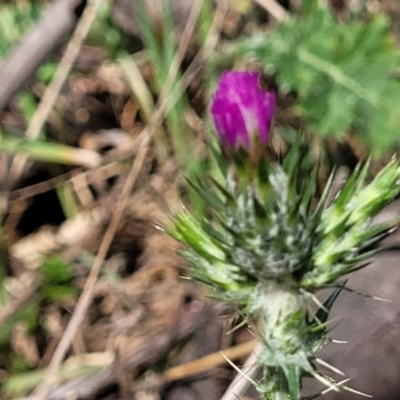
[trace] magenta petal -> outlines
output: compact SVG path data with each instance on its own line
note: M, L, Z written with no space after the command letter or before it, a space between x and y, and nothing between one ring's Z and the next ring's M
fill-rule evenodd
M239 147L243 147L249 150L257 142L263 144L267 142L270 129L275 109L275 93L264 90L259 86L259 80L260 76L257 72L241 71L223 72L218 83L217 89L213 96L210 111L218 134L222 145L235 149Z
M244 121L238 104L234 103L227 103L220 99L216 99L212 106L211 111L215 125L220 137L221 142L224 144L235 148L239 142L244 145L249 145L245 122Z
M273 92L263 93L262 101L259 102L257 110L257 120L260 139L261 144L267 143L270 129L272 124L272 120L275 112L275 95Z

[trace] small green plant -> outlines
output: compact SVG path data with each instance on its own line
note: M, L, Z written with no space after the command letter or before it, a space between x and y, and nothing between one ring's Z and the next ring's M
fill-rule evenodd
M73 277L71 266L67 264L58 256L50 256L42 264L39 269L43 275L44 279L43 283L40 288L40 293L43 299L47 301L53 302L66 297L74 297L78 293L71 285L71 281Z
M41 283L37 292L26 304L0 327L0 343L4 343L8 338L15 324L19 321L26 321L31 331L39 324L39 305L44 302L55 302L66 297L74 297L77 292L71 285L71 281L73 276L71 266L63 262L59 256L49 256L42 264L39 268L37 280ZM8 294L4 293L5 299Z

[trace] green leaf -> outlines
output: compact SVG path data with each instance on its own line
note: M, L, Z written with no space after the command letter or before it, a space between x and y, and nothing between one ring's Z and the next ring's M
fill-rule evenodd
M47 162L59 163L73 165L84 165L93 167L99 165L101 161L101 158L99 154L90 150L71 147L66 145L39 140L32 141L13 137L0 137L0 153L2 152L16 154L22 154L34 159Z
M47 285L43 287L42 286L41 291L43 297L51 302L53 302L63 298L70 298L76 296L77 292L75 288L67 286L59 285L51 286L53 285Z
M389 22L382 15L374 15L367 21L352 20L346 23L337 22L327 5L321 6L318 1L305 0L302 14L296 18L287 19L273 33L255 35L238 45L234 45L233 54L253 56L262 62L267 73L275 75L282 91L294 91L297 96L295 111L306 119L309 128L313 133L328 136L343 137L350 128L376 153L383 153L399 142L400 115L394 105L400 103L400 83L394 79L394 72L400 61L400 52L390 36Z

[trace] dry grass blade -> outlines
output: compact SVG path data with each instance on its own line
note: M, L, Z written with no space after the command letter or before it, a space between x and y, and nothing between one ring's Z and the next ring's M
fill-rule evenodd
M262 346L259 342L254 348L253 346L253 351L246 361L242 369L240 374L238 373L225 393L221 399L222 400L237 400L240 396L244 395L250 385L250 381L244 378L244 376L254 379L255 375L257 374L258 370L257 366L255 367L258 358L262 350ZM227 358L231 359L228 353L224 352L224 354Z
M30 123L26 132L26 137L30 139L36 139L39 133L47 119L73 64L77 57L83 43L96 17L97 11L101 4L102 0L91 0L86 7L67 47L65 53L60 62L52 82L46 90L33 118Z
M72 183L75 187L75 182L84 181L86 185L91 184L101 177L103 179L108 179L116 176L125 171L125 167L122 163L112 162L106 165L86 171L82 169L76 168L73 172L69 172L51 179L16 190L9 193L8 199L9 203L16 201L21 201L46 192L56 188L58 185Z
M39 399L43 400L47 398L48 392L54 376L56 375L60 365L74 338L84 318L92 299L96 281L111 244L129 198L130 193L138 176L147 153L148 147L151 137L151 132L148 128L142 134L142 138L137 156L127 177L110 223L106 231L81 295L67 327L54 354L39 390L38 395Z
M124 72L133 93L139 103L143 116L143 121L149 122L154 112L155 106L152 98L152 94L143 78L139 69L132 57L126 58L120 61L120 64ZM162 164L168 159L168 142L165 133L161 128L157 128L154 133L154 139L156 143L156 152L158 161Z
M62 361L71 344L80 325L91 302L98 275L114 236L118 225L128 201L130 192L132 190L147 154L148 147L152 138L154 130L161 121L162 117L167 110L175 104L179 96L176 92L176 89L183 90L188 86L194 73L198 68L197 64L200 56L198 56L193 61L177 86L172 91L175 96L166 96L167 92L164 88L161 92L165 97L165 99L156 111L148 125L141 133L139 142L137 155L124 184L111 221L106 231L81 296L74 311L66 330L63 335L50 363L42 383L38 390L38 400L47 400L50 387L53 379L56 375ZM216 37L213 33L216 29L219 33L223 20L227 10L227 1L222 1L222 7L218 8L211 30L210 39L206 41L205 46L206 50L210 51L212 46L216 44ZM175 75L178 69L173 62L172 67L176 70ZM181 51L183 51L178 49L177 57L180 57ZM204 56L204 51L200 53ZM172 72L170 76L174 76Z
M35 113L35 114L30 122L25 134L28 139L36 139L43 127L50 113L64 83L84 41L95 19L97 11L102 1L103 0L91 0L86 7L67 47L65 53L60 62L52 82L47 88ZM23 171L27 161L26 157L20 156L16 156L13 161L10 171L10 181L14 182L18 181Z
M226 364L226 358L219 352L217 352L206 356L186 364L175 367L168 370L162 375L162 381L166 383L189 378L198 375L218 366ZM258 342L254 340L224 350L224 355L231 360L235 360L246 356L254 350Z
M137 65L132 58L128 58L120 61L120 64L123 70L128 81L130 87L134 95L139 103L144 119L148 122L151 118L154 111L154 104L152 94L147 85L141 74L140 70Z

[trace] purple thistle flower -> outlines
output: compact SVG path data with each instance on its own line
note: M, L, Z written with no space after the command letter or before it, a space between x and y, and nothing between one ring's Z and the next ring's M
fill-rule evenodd
M211 113L222 146L235 150L242 147L249 151L259 144L263 145L267 144L270 129L275 109L275 93L262 89L259 84L260 74L256 72L244 71L232 71L230 72L223 72L218 84L217 89L212 98Z

